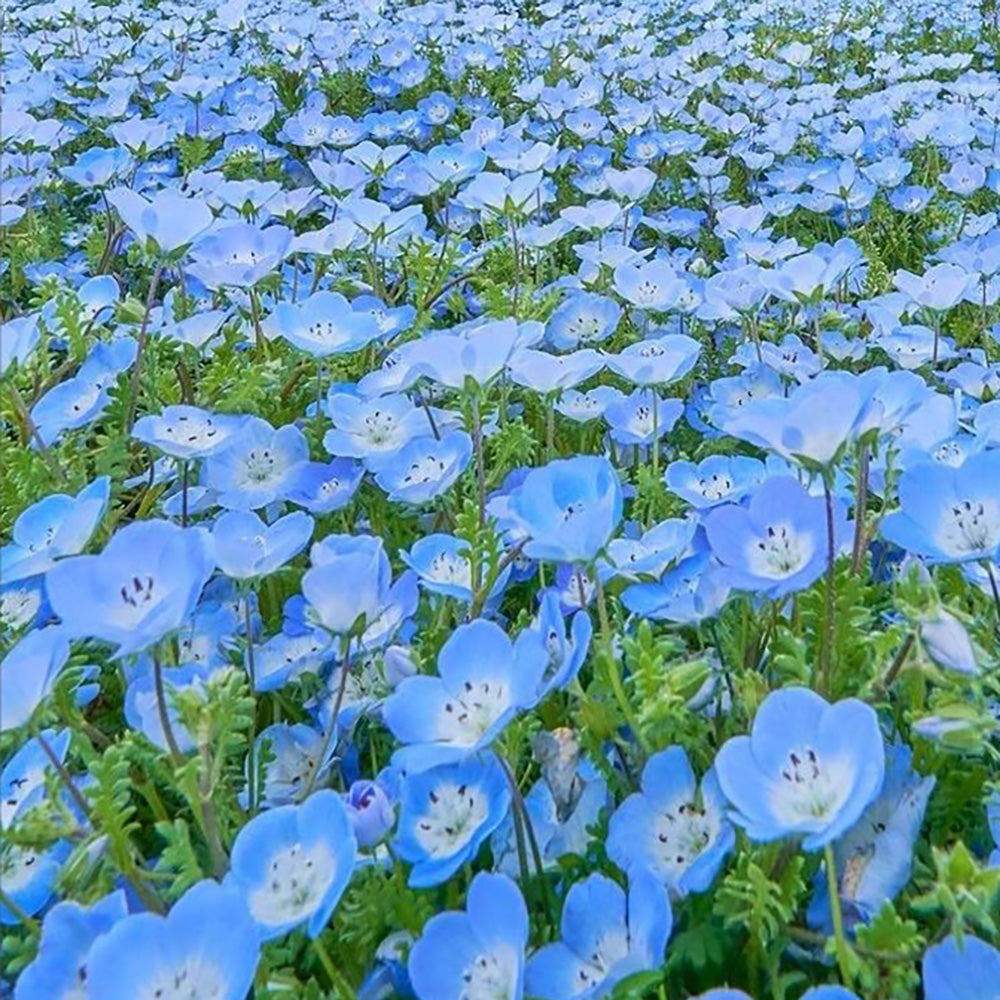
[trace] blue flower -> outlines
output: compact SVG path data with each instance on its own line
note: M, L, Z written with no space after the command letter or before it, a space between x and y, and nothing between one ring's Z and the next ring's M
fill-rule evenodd
M141 669L132 676L126 689L123 708L126 721L131 728L143 734L152 744L165 751L171 748L164 725L151 661L143 660ZM163 669L163 686L167 701L165 711L172 736L180 752L188 753L197 746L195 735L182 724L173 699L179 694L190 690L204 696L206 681L220 669L206 664L191 663Z
M775 598L806 588L822 575L828 563L828 530L825 500L821 497L813 497L792 477L779 476L766 480L754 493L747 506L730 504L712 509L705 522L705 529L712 553L726 569L725 579L733 588L750 591L762 591ZM846 506L841 500L834 499L834 552L838 552L847 530Z
M455 536L436 533L422 537L416 541L409 552L401 552L400 556L406 564L419 574L421 585L430 592L454 598L467 603L472 600L472 569L467 542ZM510 576L509 565L498 575L488 599L495 600L502 593Z
M336 745L336 739L325 740L323 733L305 724L275 723L262 730L256 738L247 763L257 764L266 758L267 762L264 777L262 803L269 807L291 804L298 801L311 780L317 788L328 778ZM240 800L246 805L245 790ZM316 778L312 779L313 771L317 772Z
M392 783L385 779L384 774L375 780L362 779L353 782L344 797L345 804L359 847L367 849L373 847L383 840L395 824L395 795L390 793L388 786Z
M369 536L331 535L314 545L311 552L312 568L302 577L302 592L314 614L316 622L333 634L347 636L364 615L365 640L389 639L404 617L415 611L417 596L416 573L406 571L393 583L391 579L391 566L380 539Z
M438 676L417 675L404 679L383 705L383 719L392 732L405 746L396 752L393 763L405 771L416 771L465 758L491 745L517 713L535 704L547 658L539 643L528 640L513 643L499 626L479 618L456 629L442 647L437 660Z
M713 561L703 541L694 547L694 553L682 559L672 568L667 569L657 582L637 583L627 587L621 596L622 603L629 611L646 618L682 623L698 622L718 612L726 601L730 591L728 572Z
M393 845L397 855L413 865L408 884L417 888L442 884L467 861L474 859L481 846L502 821L510 806L510 793L506 776L496 757L491 754L484 757L470 756L458 763L446 764L404 777L401 792L401 810Z
M6 836L0 846L0 872L4 891L20 911L31 917L37 915L52 899L56 890L56 882L64 864L71 852L71 845L66 841L59 841L47 848L31 847L14 843ZM21 917L0 900L0 925L17 925L21 923Z
M273 225L263 229L243 222L217 229L200 239L189 255L188 271L212 291L227 287L247 288L254 285L280 264L287 253L293 235L292 231L282 226Z
M554 461L528 472L521 483L507 496L491 500L487 508L497 517L501 530L510 533L515 543L527 539L523 554L533 559L588 563L593 561L607 544L620 522L623 502L621 484L611 463L605 457L579 456L574 458Z
M627 894L618 884L602 874L593 874L572 886L567 895L561 919L562 941L542 947L529 958L526 969L525 986L529 995L545 1000L591 1000L610 995L616 984L630 975L660 967L672 926L672 915L666 891L651 875L637 871L630 880Z
M314 514L326 514L341 509L351 501L364 476L364 467L359 463L347 458L336 458L328 463L305 461L294 467L289 474L286 495L288 500L303 507Z
M353 827L341 797L331 790L319 790L299 805L280 806L259 814L242 827L234 842L231 854L231 868L225 883L239 889L264 941L280 936L305 923L310 937L315 937L323 930L353 873L357 846Z
M118 890L85 907L73 901L60 902L45 915L37 955L18 977L13 1000L71 1000L87 997L89 953L95 941L108 932L127 915L125 893Z
M122 220L136 236L144 250L154 255L171 255L188 245L213 223L213 215L207 204L194 198L187 197L175 190L160 190L150 200L127 188L120 187L107 192L108 202L115 208Z
M472 441L468 434L459 430L451 430L439 438L429 437L415 438L402 446L396 453L369 459L369 465L375 473L375 481L387 494L390 501L421 504L441 494L453 484L469 463L472 453Z
M703 779L700 791L686 753L681 746L673 746L652 756L643 770L640 792L629 796L610 818L606 847L609 857L625 871L645 870L652 874L673 893L682 896L690 892L703 892L710 886L726 856L735 845L735 832L725 813L726 803L714 771L710 769Z
M480 873L471 882L465 912L449 911L433 916L410 951L408 966L410 981L418 1000L469 1000L473 997L494 997L506 1000L522 1000L524 981L524 953L529 933L527 909L518 887L506 876Z
M909 881L915 842L918 837L929 797L935 785L935 777L922 778L910 766L911 752L904 744L889 747L883 788L855 824L834 843L834 855L845 926L850 928L858 921L868 922L878 914L884 903L893 900ZM814 879L814 895L809 910L810 925L833 933L829 921L829 899L826 874L821 870Z
M664 385L682 378L690 372L697 360L701 345L694 339L682 334L673 334L654 339L644 340L626 347L619 355L606 355L607 364L610 369L636 385L643 386Z
M50 693L53 683L68 659L70 650L67 631L57 625L29 632L8 652L0 664L0 678L4 695L0 703L0 727L4 732L22 725L29 720L42 700Z
M51 605L70 637L92 637L118 646L118 657L147 648L180 627L191 613L215 565L212 557L210 535L198 528L181 528L163 520L134 521L117 531L100 555L73 556L60 562L46 574L46 589Z
M613 401L605 407L604 417L611 429L611 438L620 445L656 446L663 436L671 431L683 412L684 406L681 400L672 398L666 399L649 389L638 389L629 395Z
M296 303L279 302L263 326L268 336L280 336L297 348L315 357L323 358L359 350L380 335L380 330L371 314L364 312L355 312L343 296L334 292L320 291Z
M586 658L592 635L593 627L589 615L581 609L572 616L568 633L558 593L550 588L541 596L539 612L535 622L518 636L517 645L519 650L532 641L538 643L544 668L537 693L538 701L552 691L564 688L576 677Z
M377 396L367 400L345 393L331 391L326 404L327 413L335 426L324 435L323 446L331 455L369 460L394 454L412 439L428 435L432 430L427 414L413 404L407 396L401 394Z
M712 508L721 504L739 502L752 492L765 479L765 468L763 463L756 459L742 456L713 455L696 464L688 461L677 461L670 464L665 471L664 480L670 490L698 509Z
M771 693L756 712L750 736L735 736L722 745L714 765L723 792L733 808L731 818L745 829L751 840L768 842L787 836L804 835L803 846L811 852L833 842L851 828L882 789L886 753L875 712L860 700L848 698L831 705L815 692L799 687L788 687Z
M959 562L995 558L1000 547L1000 451L988 451L972 455L958 468L936 462L926 462L903 471L898 488L901 509L885 517L881 528L883 537L909 551L937 562Z
M44 796L46 780L52 769L50 758L43 748L39 738L34 738L20 747L6 762L0 774L0 828L7 830L22 811L30 808ZM40 734L58 761L63 764L69 746L70 736L69 730L54 731L49 729Z
M239 891L206 879L190 888L164 917L145 912L120 919L111 929L96 940L90 952L87 970L88 996L108 1000L134 1000L138 997L175 996L211 997L215 1000L243 1000L251 985L259 956L259 937Z
M546 339L558 350L571 351L581 345L598 343L608 338L616 328L621 314L621 307L611 299L600 295L584 292L576 292L565 299L549 318L546 328Z
M143 416L134 424L133 437L181 460L200 459L216 453L230 443L231 437L243 428L245 418L238 416L215 414L197 407L186 405L175 405L164 408L161 414Z
M221 571L234 579L245 580L266 576L274 572L304 549L312 533L314 524L312 517L300 511L293 512L268 525L253 512L227 511L214 523L212 534L216 564Z
M927 1000L986 1000L995 996L1000 988L1000 952L990 944L966 933L960 942L953 935L926 950L923 961L923 975L924 995Z
M247 417L239 431L224 448L208 457L204 471L204 485L218 492L218 503L225 508L237 510L255 510L286 497L298 465L309 458L308 444L302 432L291 423L276 430L264 418Z

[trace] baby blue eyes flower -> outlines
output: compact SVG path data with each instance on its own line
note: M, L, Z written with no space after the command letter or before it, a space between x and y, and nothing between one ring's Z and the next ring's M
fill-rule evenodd
M84 906L72 901L58 903L44 918L37 956L19 977L14 992L14 1000L81 1000L87 996L89 953L94 942L107 933L121 920L127 916L125 893L118 891L106 896L89 906Z
M380 539L367 536L331 535L314 545L311 552L312 567L302 578L302 593L315 616L315 621L330 633L347 636L361 619L367 631L362 640L365 644L376 639L388 641L404 617L414 613L417 601L416 573L404 572L392 583L390 564Z
M243 1000L251 986L259 955L259 935L240 892L206 879L187 891L165 917L147 913L126 916L96 940L90 952L87 967L88 997L99 997L103 1000L136 1000L139 996L169 1000Z
M50 693L53 683L69 658L70 648L67 630L59 626L49 626L28 633L9 650L0 664L0 681L4 695L0 703L0 730L5 731L27 723L42 700Z
M86 545L105 512L110 494L110 479L104 475L83 488L75 497L62 494L52 494L37 502L19 515L12 528L12 544L4 546L2 553L4 583L9 584L43 573L54 565L59 558L80 553Z
M212 413L194 406L184 405L173 405L165 408L161 414L142 416L133 427L133 435L136 439L156 448L173 457L182 460L201 459L216 453L228 445L233 436L243 428L245 418Z
M789 687L771 693L757 711L750 735L730 738L717 754L715 768L722 790L732 807L731 819L745 829L751 840L768 842L787 836L802 836L805 850L817 850L834 841L852 827L881 790L886 756L877 718L871 707L851 697L831 705L817 694L805 688Z
M638 389L629 395L608 403L603 415L611 429L611 437L620 445L656 446L660 439L671 431L684 410L684 405L680 399L665 399L649 389Z
M696 464L688 461L673 461L667 468L663 478L669 490L699 509L706 509L725 503L737 503L755 490L766 476L764 464L756 459L747 457L715 455L705 459Z
M400 815L393 847L398 855L413 866L408 883L417 888L438 885L446 881L466 862L474 859L482 845L507 814L510 804L510 792L505 773L494 755L471 756L458 763L446 764L404 777L402 785Z
M468 542L454 536L441 534L429 534L417 540L409 552L399 553L404 562L419 575L421 584L428 591L468 603L473 599L472 582L472 567L469 556ZM510 576L511 568L508 564L498 576L488 599L495 599L502 593Z
M629 381L640 386L664 385L682 378L690 372L697 360L701 347L697 341L685 335L677 334L641 341L626 347L619 355L607 355L606 360L609 368Z
M358 462L345 458L335 458L329 463L302 461L290 471L287 486L287 499L314 514L327 514L345 507L352 499L364 475L364 467Z
M265 576L277 570L305 548L313 531L313 518L300 511L293 512L268 525L252 512L228 511L219 517L212 529L216 564L221 571L234 579L245 580Z
M0 877L4 891L21 913L34 916L43 910L53 897L60 872L71 851L71 845L66 841L59 841L45 849L20 845L7 838L0 844ZM0 925L14 926L21 923L20 915L0 900Z
M811 497L795 478L779 476L768 480L753 494L748 506L728 505L715 508L705 521L705 529L712 553L726 569L725 579L734 589L763 592L776 598L810 586L826 569L828 558L828 531L825 502L822 497ZM847 530L846 507L840 500L834 500L835 553Z
M562 941L542 947L528 959L524 986L528 995L544 1000L593 1000L610 995L617 984L630 975L659 967L672 929L672 914L666 891L650 874L637 872L630 879L627 894L618 884L602 874L594 874L573 885L566 897L561 922Z
M553 313L547 322L546 337L556 350L571 351L580 346L598 343L608 338L617 327L621 313L621 307L610 298L587 292L577 292L570 295Z
M215 230L200 240L191 251L188 271L208 288L214 291L227 287L246 287L254 285L281 263L287 253L293 233L283 226L271 226L262 230L251 224L240 223Z
M592 562L607 544L621 520L623 500L620 481L611 463L605 457L579 456L571 459L557 460L529 471L520 484L506 498L495 498L488 506L497 517L501 529L510 534L515 543L525 539L524 554L533 559L586 563Z
M395 805L382 780L364 780L354 781L343 799L354 831L358 846L364 849L372 848L388 834L395 822Z
M465 912L448 911L437 915L428 922L410 952L408 963L410 982L419 1000L522 1000L524 985L524 952L529 936L528 913L519 888L505 875L480 873L473 880L469 890Z
M230 870L225 883L239 890L262 938L266 940L278 937L305 923L310 937L316 937L325 927L353 872L357 846L353 826L341 797L331 790L319 790L300 805L288 805L268 810L254 817L240 831L233 845Z
M960 942L953 935L928 949L923 959L923 975L924 995L927 1000L991 1000L1000 993L1000 951L986 942L966 933Z
M426 436L433 432L426 413L414 405L407 396L399 394L379 396L367 400L345 393L331 393L327 401L327 413L335 426L324 435L323 446L333 456L371 460L383 455L392 455L414 438Z
M356 351L364 347L381 334L379 328L372 314L353 311L345 298L339 293L324 291L316 293L297 303L279 302L263 326L269 336L280 336L297 348L317 358Z
M885 902L893 900L909 881L914 846L919 834L928 800L936 782L934 777L921 778L912 768L910 749L902 744L888 748L884 783L880 793L865 810L857 823L834 843L834 855L845 926L850 929L858 920L868 922L877 915ZM829 897L825 872L820 871L814 881L814 894L808 916L811 925L832 933L829 923Z
M285 497L291 486L292 477L299 464L309 459L308 444L302 432L291 423L275 430L265 419L247 416L238 434L234 434L226 446L208 457L204 469L204 485L218 492L218 504L228 509L248 511L258 509Z
M405 444L395 453L369 459L369 464L375 474L375 481L387 494L390 501L414 504L422 504L446 491L453 484L468 465L472 455L472 440L465 431L455 430L443 434L440 438L424 437L414 439Z
M394 755L394 764L405 771L419 771L443 763L459 760L488 747L517 713L537 702L539 687L548 658L540 644L529 639L513 644L500 627L480 619L458 627L445 643L437 657L438 676L418 675L404 679L383 705L383 720L396 737L406 745Z
M150 200L126 188L119 187L107 192L107 199L144 248L157 254L170 255L189 244L213 223L213 215L206 203L170 190L159 191Z
M209 534L198 528L180 528L164 520L136 521L117 531L100 555L75 556L63 560L47 572L46 588L50 604L70 636L95 638L118 646L118 657L144 649L180 627L192 611L215 566Z
M900 510L889 514L882 522L882 537L909 551L937 562L951 563L995 558L1000 544L1000 451L989 451L972 455L958 468L935 462L920 464L903 472L898 487Z
M726 803L713 770L707 772L699 789L684 748L673 746L649 758L641 778L641 792L630 795L610 818L607 845L608 856L625 871L645 870L653 875L673 893L682 896L690 892L703 892L710 886L723 861L735 844L735 832L725 814Z

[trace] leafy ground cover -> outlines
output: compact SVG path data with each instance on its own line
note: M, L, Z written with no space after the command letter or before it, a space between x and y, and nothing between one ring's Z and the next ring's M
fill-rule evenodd
M860 2L385 3L287 0L219 4L15 2L5 8L0 168L3 472L0 914L4 996L19 1000L641 1000L988 1000L1000 996L1000 152L1000 32L991 0Z

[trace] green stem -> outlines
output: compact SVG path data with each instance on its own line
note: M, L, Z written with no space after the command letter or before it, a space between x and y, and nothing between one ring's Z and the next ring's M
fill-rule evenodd
M832 694L832 675L834 611L835 567L836 552L833 502L832 493L832 472L824 471L824 492L826 512L827 544L827 563L824 590L824 608L819 653L819 664L820 692L828 696Z
M601 633L601 641L606 658L608 679L613 693L626 722L643 752L648 754L649 748L640 729L633 709L624 686L620 663L614 653L611 629L605 594L596 564L593 571Z
M356 992L341 972L337 970L329 953L319 937L315 937L311 942L313 950L324 970L331 984L339 995L345 1000L357 1000Z
M844 934L843 921L833 844L827 844L824 849L824 857L827 879L831 918L833 924L836 947L836 955L842 981L846 985L850 984L851 978L848 963L848 953L846 940Z

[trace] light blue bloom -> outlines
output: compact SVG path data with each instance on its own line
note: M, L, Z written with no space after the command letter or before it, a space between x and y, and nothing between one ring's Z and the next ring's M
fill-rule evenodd
M787 687L771 693L757 711L750 735L733 737L719 750L714 766L723 792L733 808L731 818L745 829L751 840L768 842L787 836L802 836L805 850L817 850L838 839L857 822L882 789L886 753L875 712L860 700L848 698L831 705L816 693L801 687Z
M280 806L254 816L238 833L231 852L231 866L225 884L238 889L264 941L276 938L305 923L309 936L315 938L325 927L353 873L357 846L353 827L341 797L331 790L319 790L299 805Z
M758 459L742 456L713 455L696 464L688 461L675 461L668 466L664 475L664 481L669 489L699 510L714 507L720 504L739 502L752 492L765 478L765 466Z
M878 914L884 904L894 899L909 881L914 849L929 798L936 781L934 776L922 778L911 767L911 750L903 744L888 747L884 784L881 791L851 828L834 843L834 855L845 927L850 929L859 921L868 922ZM814 880L814 893L808 915L810 924L829 933L833 931L829 916L829 898L826 874L822 869Z
M359 463L347 458L336 458L328 463L305 461L294 467L289 474L286 495L288 500L303 507L314 514L326 514L340 509L350 503L364 475L364 467Z
M465 431L451 430L439 438L429 437L415 438L402 446L398 452L369 459L369 466L375 474L375 481L387 494L390 501L414 504L422 504L446 491L453 484L468 465L472 454L472 440Z
M180 627L192 611L215 566L210 536L200 528L182 528L163 520L136 521L118 530L99 555L79 555L62 560L46 574L46 591L51 605L69 636L77 638L91 637L116 645L119 657L148 647Z
M320 291L296 303L279 302L264 324L265 333L272 337L280 336L297 348L315 357L321 358L360 350L381 334L379 328L370 313L354 311L344 296L334 292Z
M404 572L392 583L390 563L380 539L369 536L329 535L311 549L312 568L303 576L301 585L303 594L315 616L314 621L333 634L343 636L349 635L359 621L363 621L365 630L362 640L389 639L404 617L415 611L417 595L417 576L412 571Z
M542 947L528 959L525 984L528 995L544 1000L593 1000L610 995L617 983L634 973L659 968L672 927L672 914L666 891L651 875L637 871L630 880L627 894L618 884L602 874L591 874L584 881L574 884L567 895L561 919L562 941Z
M481 873L471 881L465 912L447 911L432 917L411 949L408 961L409 978L418 1000L469 1000L473 997L501 997L505 1000L522 1000L524 981L524 952L529 936L528 913L522 896L516 885L507 876Z
M300 511L290 513L268 525L254 513L234 510L223 513L215 523L212 530L215 560L219 569L233 579L246 580L266 576L276 571L305 548L313 531L313 518Z
M689 373L696 363L701 347L697 340L682 334L672 334L653 339L647 339L631 345L618 354L605 356L610 369L634 384L640 386L661 386L679 380Z
M264 418L246 417L238 434L234 434L225 447L209 456L205 463L203 485L217 491L219 505L232 510L255 510L286 497L291 486L293 473L299 464L309 458L308 444L302 432L291 423L275 430Z
M134 1000L138 997L210 997L214 1000L243 1000L252 983L260 948L256 927L239 892L207 879L189 888L165 917L146 912L122 918L93 944L88 961L88 997L104 1000Z
M133 437L179 460L201 459L216 453L231 443L232 437L244 427L244 417L212 413L197 407L186 405L173 405L164 408L161 414L143 416L134 424Z
M960 944L954 935L927 949L923 961L923 975L924 995L927 1000L983 1000L994 997L1000 989L1000 951L986 942L966 933Z
M0 878L5 893L22 912L30 917L36 916L46 907L56 893L56 882L64 864L71 852L71 845L66 841L60 841L46 848L24 846L13 842L7 837L0 844ZM0 925L15 926L21 923L21 918L0 901Z
M87 996L89 953L95 941L108 932L128 914L124 892L116 891L87 906L71 901L60 902L45 915L37 955L19 976L14 991L14 1000L80 1000Z
M417 888L438 885L446 881L467 861L473 860L482 845L506 815L510 806L510 793L506 776L495 756L489 754L483 757L471 756L458 763L446 764L404 777L401 790L401 810L393 846L396 853L412 866L408 884Z
M881 531L885 539L913 553L938 562L950 563L994 558L1000 545L1000 451L988 451L971 455L958 469L935 461L917 465L904 471L898 485L900 509L886 516L882 522Z
M825 500L820 497L812 497L794 478L779 476L766 480L754 493L747 506L730 504L713 509L705 521L705 529L713 556L725 567L725 580L735 589L764 592L774 598L809 587L826 569L828 561L828 530ZM834 554L847 533L846 504L834 499Z
M143 249L153 255L171 255L188 245L211 225L213 218L212 212L206 203L195 198L189 198L174 190L165 189L157 192L150 200L124 186L110 190L107 194L108 201L116 210L124 223L134 233Z
M700 790L686 753L681 746L672 746L650 757L641 776L641 792L631 794L610 818L606 847L608 856L626 872L649 871L674 894L682 896L692 892L703 892L709 888L727 854L731 852L735 843L734 829L725 814L726 803L714 771L710 769L703 778Z
M6 655L0 664L0 681L4 695L0 703L0 729L4 732L27 723L40 703L51 691L53 683L68 659L70 650L68 632L58 625L28 632Z
M383 705L383 719L395 737L406 745L394 754L394 764L408 773L463 759L490 746L516 714L535 704L548 658L539 643L528 640L512 643L504 631L494 623L479 619L459 626L442 647L437 659L438 677L420 674L404 679Z
M80 553L86 545L104 514L110 495L110 478L103 475L86 486L75 497L62 494L51 494L26 509L15 520L12 531L12 544L5 546L0 554L3 565L4 584L9 584L43 573L53 566L59 558Z
M472 582L472 567L470 559L468 542L453 535L434 533L418 539L408 552L400 552L400 558L419 575L422 586L430 592L454 598L467 603L473 599ZM511 568L508 564L498 576L487 599L492 602L501 595L510 576Z
M489 502L488 509L497 519L501 529L509 534L515 544L527 539L523 554L533 559L588 563L593 561L607 544L621 519L623 499L620 481L610 462L603 457L579 456L574 458L554 461L530 471L509 495L495 498Z
M333 456L371 460L396 453L411 440L433 433L426 413L414 405L407 396L399 394L382 395L367 399L331 390L325 410L335 426L324 435L323 446Z

